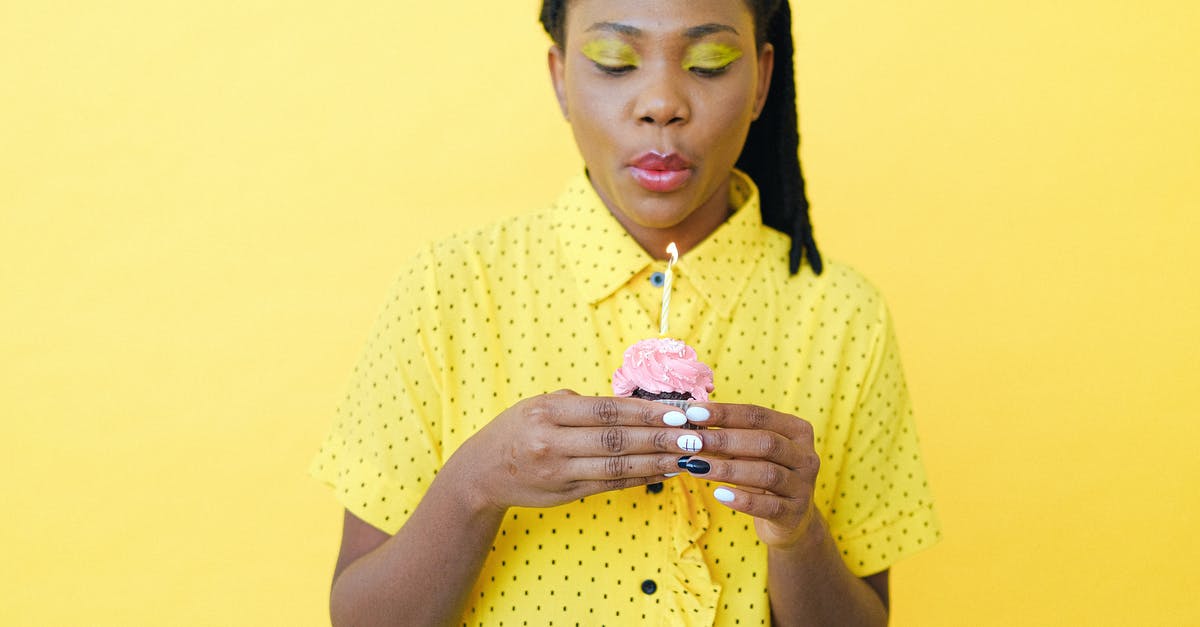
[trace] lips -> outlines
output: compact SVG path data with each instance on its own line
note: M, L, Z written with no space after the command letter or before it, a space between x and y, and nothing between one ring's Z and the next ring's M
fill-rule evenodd
M648 191L659 193L668 193L679 189L685 185L692 176L692 165L687 159L676 153L663 154L652 151L641 155L631 161L629 165L631 174L636 182Z

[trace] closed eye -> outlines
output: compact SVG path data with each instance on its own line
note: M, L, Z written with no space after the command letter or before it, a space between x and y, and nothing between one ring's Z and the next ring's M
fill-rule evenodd
M622 76L637 68L633 65L611 66L596 62L593 62L596 68L606 74L613 76Z
M630 44L616 39L601 39L585 42L580 51L601 71L612 76L621 76L637 68L641 61L639 54Z
M726 73L732 64L728 64L723 66L715 68L695 67L690 68L690 71L695 74L704 77L714 77Z
M720 75L727 71L730 66L743 56L742 50L733 46L715 42L697 44L688 50L683 62L684 69L697 75L710 77Z

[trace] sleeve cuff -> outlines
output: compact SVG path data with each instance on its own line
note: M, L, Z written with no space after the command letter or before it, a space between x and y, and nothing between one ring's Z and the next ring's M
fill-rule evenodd
M835 539L847 567L858 577L864 577L884 571L902 559L934 545L941 539L940 525L932 508L924 508L902 515L890 522L867 533L847 539Z

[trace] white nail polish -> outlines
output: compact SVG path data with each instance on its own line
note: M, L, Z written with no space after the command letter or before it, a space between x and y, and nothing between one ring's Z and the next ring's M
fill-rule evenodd
M664 476L668 478L674 477L679 475L681 473L668 473L664 475Z
M686 412L686 417L694 422L703 422L708 420L711 414L708 410L702 407L689 407Z
M667 426L678 427L682 426L688 422L687 416L683 413L676 411L671 411L663 416L663 421Z
M682 450L694 453L700 451L703 446L703 442L699 436L692 434L687 434L680 436L677 440L677 444Z
M713 496L719 501L723 503L728 503L733 501L735 497L734 493L726 488L722 487L714 490Z

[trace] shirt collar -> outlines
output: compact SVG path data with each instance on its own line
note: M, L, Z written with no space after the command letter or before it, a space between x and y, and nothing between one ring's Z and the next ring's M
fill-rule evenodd
M724 317L729 318L766 251L769 232L763 228L758 188L747 175L735 169L730 183L730 205L734 211L730 218L699 244L680 258L676 268L691 281L706 300Z
M591 304L604 300L655 261L624 229L611 213L595 191L586 175L581 174L572 178L554 206L554 227L581 294ZM675 267L723 317L729 317L765 249L766 237L761 218L758 190L749 177L735 169L731 178L730 205L735 213L697 246L683 255Z

